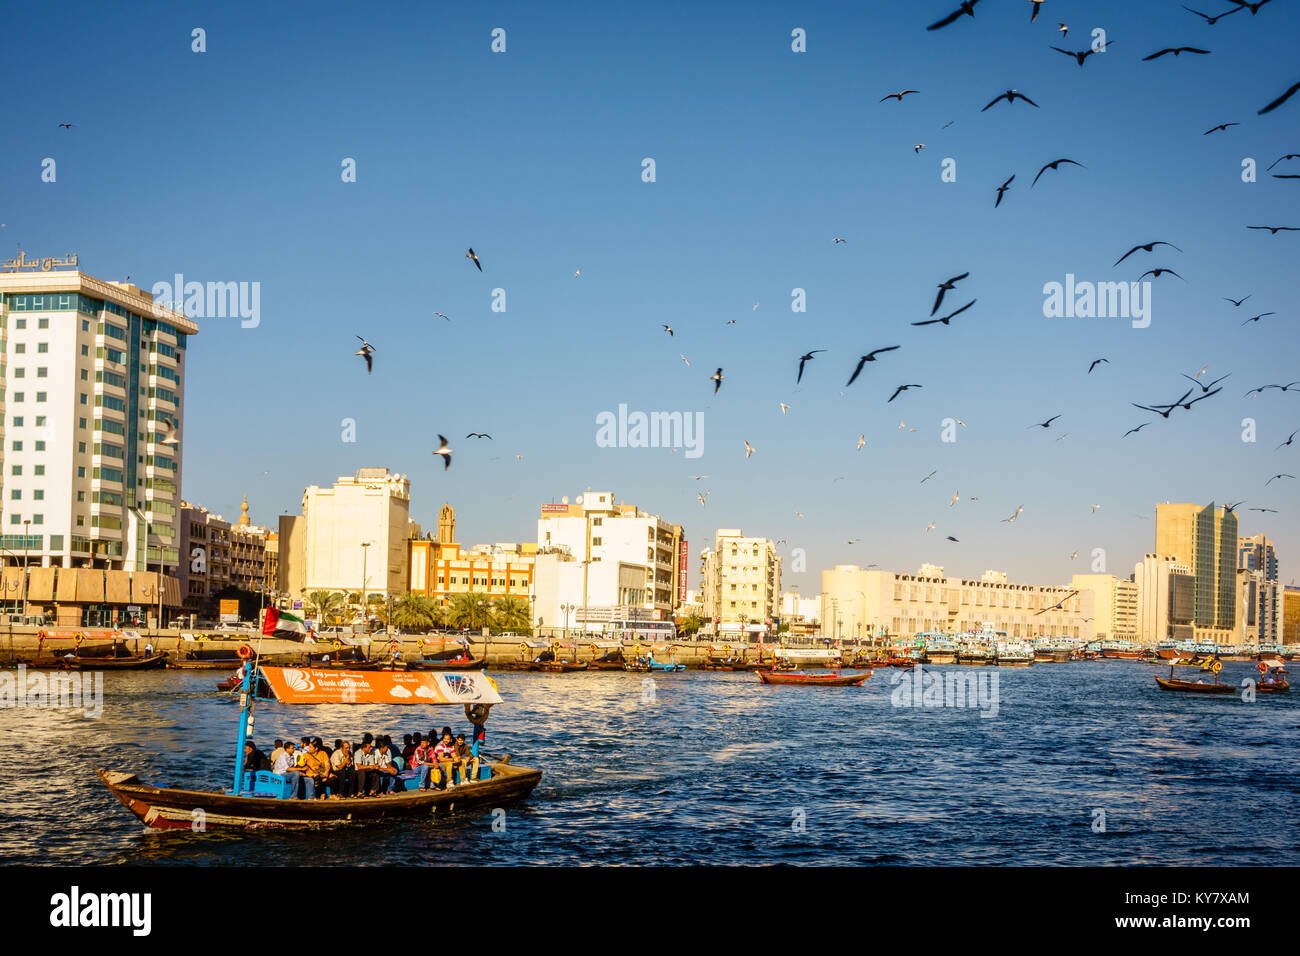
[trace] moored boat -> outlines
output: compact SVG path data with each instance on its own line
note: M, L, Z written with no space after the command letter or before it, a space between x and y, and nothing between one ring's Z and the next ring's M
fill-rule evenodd
M873 675L872 671L854 674L829 673L819 674L796 672L757 671L762 684L783 685L828 686L859 686Z
M1034 650L1029 643L1018 641L998 641L995 645L995 662L997 666L1031 666L1034 662L1035 655Z
M941 635L930 638L926 643L924 650L924 662L933 665L952 665L958 662L959 647L957 641L946 635Z

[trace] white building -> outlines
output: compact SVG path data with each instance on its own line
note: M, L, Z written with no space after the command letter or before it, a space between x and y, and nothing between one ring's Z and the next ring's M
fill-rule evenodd
M1092 628L1095 639L1137 641L1139 637L1138 586L1134 581L1120 579L1113 575L1098 573L1074 574L1071 579L1071 587L1089 591L1093 594L1093 615Z
M780 618L782 622L818 623L820 619L821 607L821 596L802 597L797 591L787 591L782 594Z
M586 621L594 633L610 620L645 619L671 622L676 607L685 601L686 544L681 527L631 505L615 502L611 492L587 492L570 504L566 497L558 504L542 504L537 527L538 554L534 571L533 624L548 630L557 626L581 629Z
M366 594L398 597L407 591L410 484L406 476L389 472L387 468L362 468L353 476L341 476L331 488L307 487L303 496L301 554L289 556L288 561L302 561L302 592L309 593L316 590L358 592L364 590ZM279 559L283 565L287 558L283 550Z
M1193 611L1188 580L1192 570L1188 565L1180 563L1173 557L1149 553L1134 567L1134 580L1138 590L1138 642L1153 646L1172 638L1193 639L1191 624Z
M11 272L0 274L0 348L3 364L3 391L0 395L1 543L6 564L29 557L33 565L174 571L179 561L179 502L183 434L184 360L188 337L199 330L185 315L155 305L150 294L129 283L106 282L77 271ZM167 430L172 430L175 442L164 444ZM12 259L7 268L23 269Z
M717 529L715 537L715 547L701 552L701 588L704 610L708 625L718 633L737 632L753 627L766 627L781 615L781 560L772 541L764 538L744 536L740 529Z

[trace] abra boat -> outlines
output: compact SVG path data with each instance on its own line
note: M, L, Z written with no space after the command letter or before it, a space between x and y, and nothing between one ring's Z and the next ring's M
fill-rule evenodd
M1170 676L1166 678L1156 676L1155 680L1162 689L1172 691L1211 694L1233 694L1237 689L1234 685L1219 682L1218 675L1223 665L1216 660L1207 670L1211 670L1214 675L1214 683L1186 680L1173 678L1173 664L1170 668Z
M420 656L415 660L405 662L406 669L431 671L484 670L488 665L487 656L473 658L470 644L466 639L457 637L448 639L426 639L421 641Z
M940 635L927 640L924 651L924 659L926 663L934 665L952 665L958 663L959 646L955 640L945 635Z
M40 629L38 633L38 644L35 656L30 659L18 659L29 669L66 670L143 670L164 668L167 661L167 654L152 651L151 646L146 642L146 653L138 653L140 636L135 632L111 630L107 631ZM70 640L71 648L62 652L46 646L46 641ZM126 647L126 639L133 636L137 650L133 652ZM101 638L102 643L86 643Z
M285 778L265 772L244 773L244 743L251 725L255 699L290 704L464 705L466 715L474 727L471 753L490 757L481 749L485 736L484 725L491 707L502 700L487 673L430 673L339 671L326 668L248 667L241 685L241 710L232 789L221 792L150 786L133 773L100 769L95 771L108 790L147 826L154 829L192 830L200 818L205 828L232 829L344 826L402 819L421 819L467 808L500 806L526 798L540 782L542 771L512 765L508 754L485 765L491 776L445 790L411 791L382 796L311 800L285 796ZM253 672L270 693L266 698L251 692Z
M621 641L605 640L607 641L593 641L588 645L592 648L593 659L586 664L587 670L624 670L623 666L626 661Z
M634 649L634 657L624 664L624 670L634 672L680 672L685 670L685 664L675 661L675 651L672 647L652 646L644 657L641 652L641 645L637 644ZM655 651L667 651L670 657L666 662L655 658Z
M761 683L775 685L840 686L859 686L872 676L872 671L855 674L827 673L822 674L778 672L772 671L757 671Z

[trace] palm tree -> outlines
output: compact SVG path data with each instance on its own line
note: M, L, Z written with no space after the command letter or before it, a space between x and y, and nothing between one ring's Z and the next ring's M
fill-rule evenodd
M447 623L456 628L466 627L476 629L490 624L489 608L490 596L480 592L466 592L453 595L447 610Z
M408 593L397 599L393 606L391 616L392 623L402 630L425 631L437 624L440 608L430 599L416 593Z
M343 604L343 597L337 592L318 590L309 593L306 598L306 607L315 612L318 622L322 625L329 624L333 618L336 618Z
M517 596L503 595L493 599L492 609L495 625L501 629L514 633L531 634L531 624L528 603Z
M701 616L694 614L686 616L677 627L678 634L684 637L692 637L700 630L705 622Z

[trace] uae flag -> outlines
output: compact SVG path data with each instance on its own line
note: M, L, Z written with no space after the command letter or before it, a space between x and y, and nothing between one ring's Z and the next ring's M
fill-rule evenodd
M305 641L308 637L309 632L303 620L289 612L280 610L274 607L268 607L266 611L262 632L264 636L276 637L299 641Z

